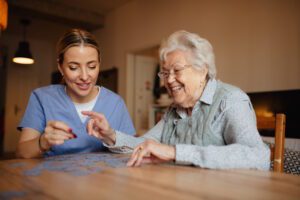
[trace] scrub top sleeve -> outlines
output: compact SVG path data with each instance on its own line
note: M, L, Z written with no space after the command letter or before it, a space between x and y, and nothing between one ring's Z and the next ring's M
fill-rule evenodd
M135 129L133 125L133 123L129 114L126 106L122 98L118 104L116 111L119 116L119 124L118 131L120 131L127 134L132 135L136 134L135 133Z
M46 125L44 111L41 102L39 98L35 92L33 92L30 97L26 110L21 121L21 122L17 128L17 129L21 131L23 127L24 128L31 128L36 130L41 133L43 133L44 130Z

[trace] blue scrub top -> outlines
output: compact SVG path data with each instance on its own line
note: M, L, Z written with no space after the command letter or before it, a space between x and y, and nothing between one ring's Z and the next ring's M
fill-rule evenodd
M103 150L105 148L100 140L92 136L89 136L86 129L87 120L83 123L82 123L74 105L74 104L70 98L66 93L63 85L52 85L39 88L32 92L25 113L21 122L18 127L18 131L24 128L32 128L43 134L47 123L50 120L62 121L72 128L73 132L77 135L77 139L66 140L64 144L60 145L56 145L51 148L50 151L45 153L45 156L49 156L73 153L95 152ZM103 87L101 87L100 93L93 109L93 111L104 114L112 128L127 134L133 135L135 131L133 124L123 99L118 95L111 91Z

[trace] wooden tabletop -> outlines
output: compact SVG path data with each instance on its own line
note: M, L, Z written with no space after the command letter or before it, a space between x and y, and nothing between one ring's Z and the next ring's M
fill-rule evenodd
M59 156L46 159L30 159L24 160L20 159L12 160L0 161L0 199L114 199L140 199L144 200L149 199L153 200L164 199L249 199L270 199L274 200L279 199L300 199L300 177L291 175L251 170L212 170L204 169L188 166L177 166L172 164L154 165L146 165L136 168L126 168L126 162L129 155L112 154L106 153L94 153L92 154L80 154Z

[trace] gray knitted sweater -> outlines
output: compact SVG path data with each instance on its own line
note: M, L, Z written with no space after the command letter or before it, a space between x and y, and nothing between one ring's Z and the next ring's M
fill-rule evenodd
M107 146L112 152L125 153L132 151L130 150L146 139L153 139L159 142L175 146L176 150L176 157L175 162L178 164L193 165L205 168L223 169L242 168L250 168L255 169L268 170L270 165L270 153L269 149L263 142L257 130L255 114L248 96L242 91L235 87L213 79L208 81L201 97L194 107L191 116L188 116L184 109L176 106L171 106L162 120L142 137L136 138L120 132L116 130L116 142L114 146Z

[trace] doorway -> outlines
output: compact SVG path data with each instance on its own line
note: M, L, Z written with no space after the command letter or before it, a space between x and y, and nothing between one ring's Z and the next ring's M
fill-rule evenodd
M136 135L142 135L152 127L149 127L149 111L155 100L153 93L154 84L156 76L157 69L159 61L158 60L158 46L150 48L128 55L128 67L127 80L134 80L129 82L128 81L127 95L129 99L127 97L128 107L129 111L133 117L134 125L136 129Z

